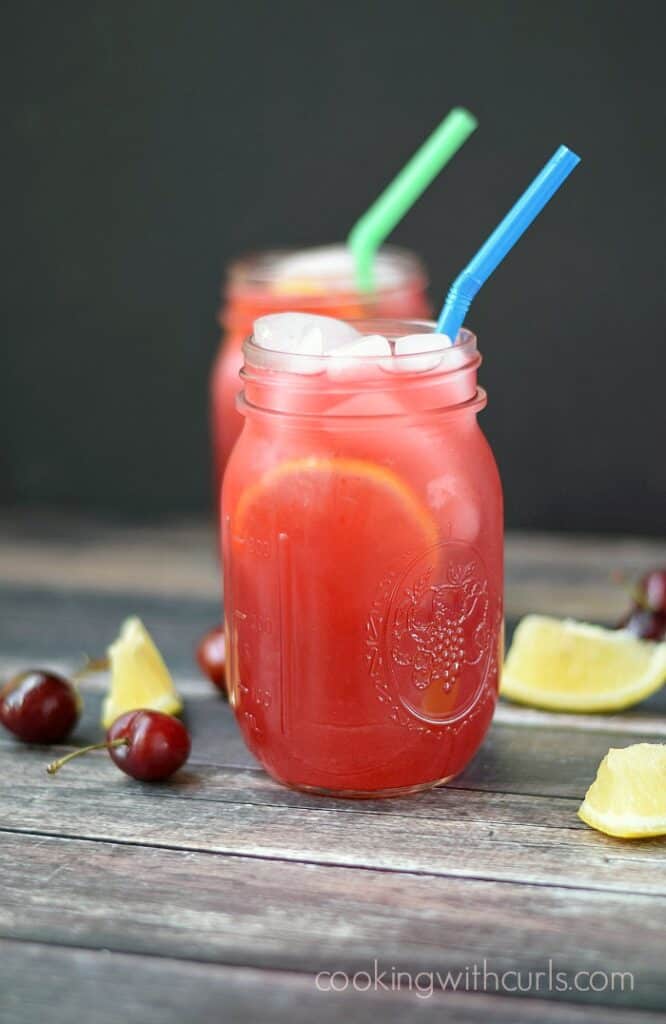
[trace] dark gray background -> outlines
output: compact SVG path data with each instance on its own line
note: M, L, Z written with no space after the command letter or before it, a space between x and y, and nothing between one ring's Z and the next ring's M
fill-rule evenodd
M573 2L371 2L173 0L22 2L3 5L2 60L5 324L0 379L0 498L5 504L66 506L113 515L158 517L207 512L209 483L206 420L206 376L216 345L215 314L220 277L227 261L244 250L284 243L310 245L338 239L452 104L467 104L480 118L480 129L392 238L421 252L429 265L435 300L558 144L564 141L584 157L572 178L479 296L469 318L486 356L481 376L491 399L481 421L497 453L505 484L508 525L563 529L663 533L666 480L664 441L664 154L663 3Z

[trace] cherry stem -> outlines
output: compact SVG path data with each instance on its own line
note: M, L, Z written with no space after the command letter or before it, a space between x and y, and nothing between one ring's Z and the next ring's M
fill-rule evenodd
M78 682L92 674L108 670L110 666L109 658L105 656L98 658L90 658L86 654L84 664L71 675L72 680Z
M53 775L66 763L81 755L86 754L92 751L104 749L108 750L124 746L129 746L130 742L128 738L122 737L114 740L102 742L84 747L73 751L59 759L52 762L47 766L46 770L49 775Z

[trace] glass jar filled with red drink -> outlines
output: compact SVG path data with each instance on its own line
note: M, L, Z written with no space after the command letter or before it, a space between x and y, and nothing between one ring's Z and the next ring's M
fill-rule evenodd
M229 695L245 741L270 774L289 786L333 795L382 797L440 785L462 771L480 746L495 708L502 655L503 532L501 484L492 452L476 420L487 398L476 382L480 359L474 334L462 329L454 346L435 333L433 323L391 320L348 324L349 342L338 322L332 348L324 355L294 355L259 345L261 321L244 347L243 393L239 403L245 424L226 471L221 512Z

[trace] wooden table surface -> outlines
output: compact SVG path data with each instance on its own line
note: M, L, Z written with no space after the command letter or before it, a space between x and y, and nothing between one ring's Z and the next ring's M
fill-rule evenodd
M489 736L470 768L447 787L414 797L377 801L336 801L293 793L271 782L244 749L228 707L197 674L192 655L196 637L219 617L218 579L212 535L202 526L120 528L38 516L6 519L0 524L0 672L40 663L73 668L81 651L101 652L127 614L141 614L162 649L186 699L186 720L193 733L193 754L187 767L169 785L141 785L119 774L102 752L51 780L43 768L60 748L27 748L0 736L0 1020L5 1024L118 1023L253 1021L419 1021L657 1021L666 1009L666 840L620 842L586 829L574 813L607 748L644 740L666 741L666 702L663 694L620 716L550 715L501 704ZM509 625L524 612L537 610L613 622L626 600L608 581L611 570L638 571L666 561L665 543L516 535L507 540L507 605ZM86 685L86 711L72 743L95 741L103 677ZM492 976L518 971L526 993L508 993L518 976L505 974L500 995ZM565 974L561 991L549 991L548 965ZM323 992L335 970L339 992Z

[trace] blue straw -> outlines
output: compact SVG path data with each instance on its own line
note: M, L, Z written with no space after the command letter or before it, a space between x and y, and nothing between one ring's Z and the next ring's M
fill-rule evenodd
M471 303L478 291L580 161L580 157L565 146L560 146L552 157L477 253L455 280L448 293L435 331L448 336L454 344Z

